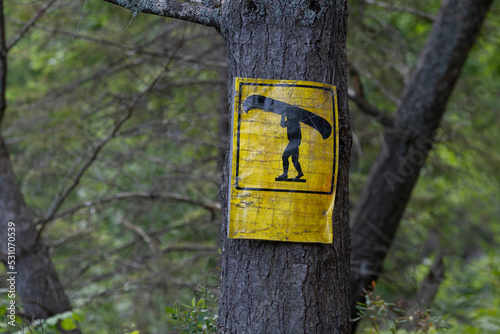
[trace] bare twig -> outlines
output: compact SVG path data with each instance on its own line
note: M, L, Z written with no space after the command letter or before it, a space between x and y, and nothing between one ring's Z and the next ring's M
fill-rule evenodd
M138 236L130 241L122 245L111 250L106 252L102 251L98 253L98 258L90 261L84 266L78 270L74 277L79 277L83 275L90 268L101 263L106 260L110 258L114 255L136 244L143 239ZM172 226L168 225L158 230L153 231L149 231L148 234L151 237L160 236L182 228L189 227L199 223L194 220L180 225ZM72 262L77 263L82 263L89 258L93 258L95 254L94 253L90 254L85 254L81 256L71 259ZM161 253L166 253L163 249Z
M157 253L159 249L157 247L153 242L151 238L147 232L139 226L135 225L128 220L124 217L120 215L119 217L119 221L127 228L137 233L144 241L148 246L152 254L156 254Z
M57 0L51 0L43 7L38 11L35 14L23 27L18 33L8 44L6 48L7 50L8 51L17 44L17 42L23 38L23 37L34 25L45 13Z
M120 50L127 56L135 56L139 55L144 56L158 57L163 58L172 56L167 51L171 50L160 51L150 50L142 46L132 48L124 43L120 43L102 38L95 38L97 37L79 33L75 36L73 32L63 30L51 27L41 26L34 23L34 27L43 31L69 37L102 45L108 47ZM183 55L176 56L174 59L188 63L195 63L202 66L218 68L226 68L227 65L225 61L220 61L217 59L206 59L207 50L203 49L199 49L197 54ZM11 19L8 21L16 23L23 24L23 21ZM200 57L200 55L204 55L204 57ZM195 37L189 38L194 39Z
M411 14L431 21L435 21L437 17L433 15L413 8L407 7L398 7L386 2L371 0L364 0L362 1L368 4L380 7L393 11L398 12L402 12Z
M350 77L354 90L349 90L348 95L349 99L353 101L357 105L359 109L367 114L372 116L376 119L383 125L388 128L394 128L394 121L392 117L381 111L372 105L366 100L362 83L357 70L352 64L348 64Z
M348 93L348 98L356 104L360 110L373 117L377 120L384 126L388 128L394 128L394 122L393 118L387 115L375 107L371 105L364 99L357 96L353 91L349 90Z
M194 291L197 287L197 284L187 282L183 280L176 279L171 276L167 279L163 279L159 280L157 276L150 275L150 277L141 277L135 281L120 282L110 287L99 292L85 295L83 294L78 296L80 301L77 306L79 307L83 307L97 299L101 299L105 300L105 297L112 295L117 296L121 294L125 294L140 291L147 291L149 294L153 288L166 288L164 287L180 289L181 288L187 288Z
M113 196L92 201L88 201L60 213L53 215L52 219L56 219L71 215L84 208L87 208L127 199L135 199L139 198L163 201L169 202L172 201L182 202L200 206L210 211L221 211L220 203L205 202L201 202L176 194L159 194L144 192L123 192L125 193L120 193ZM41 224L46 220L44 219L37 223Z
M77 230L73 233L64 236L54 242L53 241L50 245L51 248L56 248L70 241L78 239L83 236L91 233L91 229L87 226L82 229Z
M23 6L23 7L27 5L34 4L36 3L46 1L44 0L34 0L36 1L26 2L20 2L12 1L13 4L19 5Z

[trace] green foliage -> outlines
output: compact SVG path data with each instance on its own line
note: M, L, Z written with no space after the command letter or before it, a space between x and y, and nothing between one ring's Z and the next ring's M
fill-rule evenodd
M173 325L171 329L181 331L178 333L187 334L217 333L217 317L216 308L217 300L214 295L205 288L200 288L203 297L199 298L193 297L190 305L183 304L180 306L166 307L165 309L170 319L168 322Z
M77 309L72 311L68 311L45 319L38 319L34 321L30 321L27 319L23 319L16 314L20 312L16 309L15 322L8 316L6 306L0 306L0 333L3 332L21 334L58 334L62 331L65 331L79 328L79 325L85 321L85 316L82 310Z
M460 334L475 333L491 334L500 332L500 253L496 251L472 260L469 264L460 267L460 275L449 276L443 283L437 298L435 308L438 308L450 314L448 320L453 326L449 332Z
M358 311L358 317L354 321L364 320L363 328L365 332L376 333L389 333L393 334L398 333L433 333L445 331L451 326L447 322L446 317L441 317L431 316L431 311L415 310L409 314L399 306L385 300L380 295L376 295L371 291L366 294L364 303L359 303L357 307Z
M10 314L12 313L8 311L8 307L10 307L10 304L6 303L4 306L3 302L1 305L0 303L0 333L2 332L6 332L8 333L13 327L16 328L20 327L22 324L22 320L18 315L16 311L15 314Z

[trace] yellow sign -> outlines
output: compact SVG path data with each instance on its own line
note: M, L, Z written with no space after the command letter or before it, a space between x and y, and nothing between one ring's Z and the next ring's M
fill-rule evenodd
M234 112L232 130L232 159L229 224L229 238L259 239L298 242L332 243L332 214L334 203L338 162L338 122L336 92L336 87L321 83L302 81L235 78Z

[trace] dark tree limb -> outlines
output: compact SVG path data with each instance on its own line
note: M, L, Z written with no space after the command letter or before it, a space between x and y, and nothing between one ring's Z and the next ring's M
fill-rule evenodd
M435 132L445 111L447 103L464 63L484 21L488 10L493 0L445 0L411 79L405 90L395 115L395 126L398 131L386 131L384 139L384 147L373 166L359 201L352 226L353 250L351 258L351 286L352 290L351 317L356 317L356 303L363 300L363 291L368 289L372 281L376 281L382 269L382 264L393 241L402 216L418 178L419 173L432 146Z
M216 28L218 31L220 24L220 16L218 8L195 4L191 2L182 2L170 0L103 0L105 1L131 10L133 14L143 13L174 18Z
M430 307L436 296L441 283L445 278L445 267L443 259L444 257L442 252L439 252L436 257L428 273L422 282L420 288L417 293L416 308L419 308L424 311Z
M349 74L353 87L354 87L353 91L349 90L348 95L349 99L354 102L359 109L368 115L372 116L384 126L388 128L394 128L394 119L390 116L380 110L369 103L366 99L364 92L363 85L360 78L359 73L356 69L352 64L348 64Z
M361 98L352 92L350 90L348 96L351 101L355 103L358 108L363 112L373 117L385 127L388 128L394 128L394 122L393 118L383 112L367 102L366 100Z
M418 322L426 315L426 311L430 308L438 292L440 285L445 278L445 267L443 259L443 253L440 251L436 256L431 267L426 276L421 283L417 293L416 298L408 307L406 313L410 321L402 325L406 330L410 331L418 326Z

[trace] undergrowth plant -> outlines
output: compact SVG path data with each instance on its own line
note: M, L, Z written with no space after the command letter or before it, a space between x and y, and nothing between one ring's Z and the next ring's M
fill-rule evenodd
M182 334L195 334L216 333L217 329L217 311L216 307L217 303L217 298L205 287L200 287L200 292L201 298L193 297L190 305L182 304L178 307L175 303L173 307L166 307L166 311L170 319L168 321L171 325L171 330L180 330Z
M446 322L445 317L431 316L431 310L418 310L408 313L397 305L383 299L381 295L374 295L373 291L369 291L365 293L365 303L358 303L358 317L352 321L365 320L365 331L371 334L400 333L413 333L417 334L424 333L436 333L446 331L449 326Z

